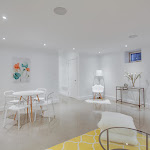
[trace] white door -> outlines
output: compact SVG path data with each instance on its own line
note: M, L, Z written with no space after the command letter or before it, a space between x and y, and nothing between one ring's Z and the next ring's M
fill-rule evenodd
M77 82L78 84L77 79L77 60L75 59L71 59L73 60L69 60L68 66L69 68L68 69L69 73L68 78L69 87L68 94L70 97L76 98L78 95L78 86Z

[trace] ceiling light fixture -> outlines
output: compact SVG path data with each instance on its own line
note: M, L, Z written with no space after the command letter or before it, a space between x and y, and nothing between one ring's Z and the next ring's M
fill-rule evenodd
M75 48L72 49L75 50Z
M45 42L43 45L46 46Z
M101 53L100 51L99 54Z
M138 35L130 35L129 38L134 38L138 37Z
M58 7L54 8L54 13L58 15L65 15L67 12L66 8L62 7Z
M128 46L129 45L125 45L126 49Z
M3 37L3 41L4 40L7 38Z
M7 18L6 16L2 16L2 17L5 21Z

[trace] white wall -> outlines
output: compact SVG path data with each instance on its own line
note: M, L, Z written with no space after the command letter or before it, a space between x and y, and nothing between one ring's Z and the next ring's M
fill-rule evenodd
M96 70L100 70L101 68L100 59L99 55L95 54L83 53L79 53L79 99L84 99L92 97L92 88L93 84L96 71Z
M58 53L56 52L50 52L35 50L25 50L7 49L1 49L0 52L0 66L1 70L0 81L0 106L2 106L4 102L4 97L3 95L4 91L9 90L19 91L24 90L31 90L36 89L40 87L46 88L49 92L50 91L58 92ZM13 66L12 61L13 57L29 58L31 61L31 72L30 76L31 76L30 82L26 83L17 83L13 82L12 75Z
M149 48L143 48L142 51L142 62L132 63L125 63L124 52L117 52L113 53L105 54L101 56L101 62L100 62L104 73L105 85L105 95L108 97L115 99L116 95L115 90L117 85L123 85L124 83L128 83L126 84L131 85L131 82L127 80L124 76L124 72L128 72L133 73L137 72L138 73L142 72L142 76L141 79L137 80L135 86L144 87L145 89L145 95L146 103L148 103L150 104L150 69L150 52ZM138 99L138 95L132 95L132 93L128 93L128 97L125 98L130 99Z

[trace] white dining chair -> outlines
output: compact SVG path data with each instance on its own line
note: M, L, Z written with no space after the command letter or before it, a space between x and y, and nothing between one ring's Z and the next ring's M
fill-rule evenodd
M44 88L39 88L35 90L39 91L43 91L44 93L39 95L37 98L37 96L33 99L37 101L39 101L37 100L43 101L47 100L46 99L47 90Z
M52 106L53 113L54 115L54 119L55 117L55 113L53 100L53 96L54 92L52 92L48 94L46 99L44 101L37 103L37 106L40 106L42 111L46 111L50 114L48 114L49 121L50 123L50 117L51 113L50 110L50 106ZM35 113L34 121L36 121L36 110Z
M4 107L3 114L5 114L5 111L6 105L11 105L19 103L19 98L18 98L13 95L14 91L12 90L8 91L5 91L4 94L5 100Z
M5 109L4 120L3 126L4 128L6 124L7 114L8 110L11 111L15 111L13 112L17 113L18 123L18 131L20 128L20 114L21 110L25 110L25 109L30 107L30 105L23 104L25 103L23 101L19 101L19 103L11 105L10 107L10 105L6 105ZM29 111L28 115L29 113L30 123L31 121L30 112L30 108L29 110Z
M94 98L95 100L97 93L102 100L103 98L102 97L102 93L104 93L104 86L100 85L95 85L93 86L92 87L92 91L94 95Z
M7 116L7 114L8 110L13 111L17 114L18 122L18 130L20 127L20 112L21 110L25 110L25 109L30 107L30 105L25 104L23 98L22 100L16 99L14 98L16 98L13 94L14 91L7 91L5 92L4 93L5 98L4 111L4 120L3 127L5 127ZM30 121L31 121L30 112L29 114ZM30 111L30 109L28 110Z

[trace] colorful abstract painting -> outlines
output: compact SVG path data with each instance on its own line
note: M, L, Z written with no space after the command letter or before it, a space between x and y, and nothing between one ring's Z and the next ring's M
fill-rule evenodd
M13 58L13 77L14 81L19 82L28 82L30 79L30 59L24 58Z

